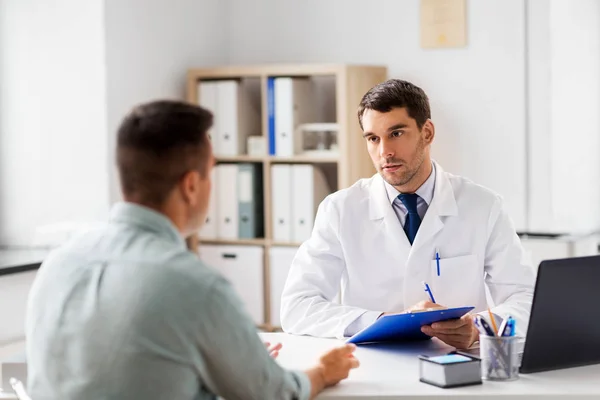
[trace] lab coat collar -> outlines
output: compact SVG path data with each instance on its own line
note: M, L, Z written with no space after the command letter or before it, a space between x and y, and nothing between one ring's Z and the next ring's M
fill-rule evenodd
M433 199L426 214L435 214L438 216L453 216L458 214L458 210L452 186L446 173L437 162L433 161L435 165L436 181ZM387 195L383 178L377 173L373 178L373 182L370 187L369 210L369 215L371 220L382 219L387 213L389 216L388 209L392 208Z

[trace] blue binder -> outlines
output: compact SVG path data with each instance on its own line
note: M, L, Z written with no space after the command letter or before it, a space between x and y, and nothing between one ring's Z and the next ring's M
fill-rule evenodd
M275 90L274 86L275 78L273 77L267 77L267 103L268 125L268 145L269 155L276 155L276 144L275 140L276 136L275 127Z
M452 319L456 319L461 317L473 309L475 307L460 307L420 312L389 315L385 315L347 340L347 343L361 344L365 343L399 341L425 340L431 337L421 332L421 327L436 322Z

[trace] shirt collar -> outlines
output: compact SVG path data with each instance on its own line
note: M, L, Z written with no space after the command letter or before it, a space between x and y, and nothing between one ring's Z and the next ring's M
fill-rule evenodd
M163 214L144 206L129 202L118 202L112 208L110 214L110 221L113 222L123 223L136 226L144 230L152 231L160 236L184 247L186 246L184 238L180 234L172 222Z
M431 204L433 198L436 178L436 170L435 163L432 162L432 170L429 176L425 182L419 187L415 193L421 198L425 201L428 206ZM389 201L393 204L394 202L401 193L394 187L384 180L384 183Z

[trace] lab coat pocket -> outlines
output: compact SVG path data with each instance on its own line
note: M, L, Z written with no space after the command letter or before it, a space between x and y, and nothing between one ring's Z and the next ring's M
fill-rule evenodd
M473 306L472 302L477 298L478 289L480 285L479 280L484 279L480 275L477 266L477 258L473 255L462 256L449 258L440 258L439 265L435 259L431 261L431 284L435 300L438 304L449 307Z

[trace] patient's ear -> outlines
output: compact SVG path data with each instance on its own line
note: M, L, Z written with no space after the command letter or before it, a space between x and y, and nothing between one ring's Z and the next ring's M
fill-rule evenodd
M199 172L195 170L190 170L182 177L179 183L179 187L182 198L186 203L192 206L196 206L199 200L200 185L200 181L201 177Z

